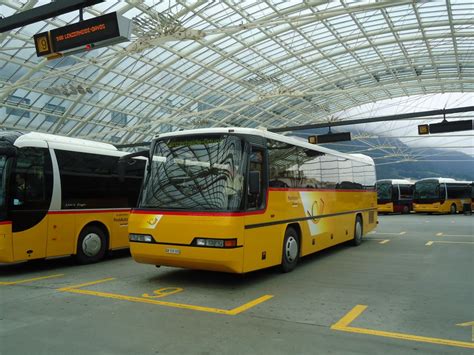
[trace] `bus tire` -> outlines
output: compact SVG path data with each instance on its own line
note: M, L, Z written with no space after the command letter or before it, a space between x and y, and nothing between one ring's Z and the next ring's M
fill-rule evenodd
M363 228L362 219L360 215L357 215L356 217L354 229L354 233L353 244L354 246L358 246L362 243L363 233Z
M456 214L457 212L457 208L455 204L453 203L450 207L450 214Z
M296 230L292 227L288 227L285 232L283 244L282 260L281 267L281 271L285 273L291 271L295 268L297 263L299 259L300 243L300 239L298 234Z
M402 210L402 214L407 214L411 211L410 210L409 206L405 205L404 205Z
M107 242L105 233L103 229L96 226L86 226L81 232L78 239L76 259L81 264L85 264L94 263L102 259L106 252L107 246Z

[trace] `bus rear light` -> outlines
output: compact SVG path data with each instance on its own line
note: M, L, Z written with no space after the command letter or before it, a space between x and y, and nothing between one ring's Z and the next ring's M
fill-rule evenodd
M151 235L139 234L131 234L133 233L129 234L129 241L132 242L139 242L150 243L154 243L154 240L152 236Z
M196 238L192 244L198 246L204 247L223 248L232 248L237 246L237 239L222 239L200 238Z

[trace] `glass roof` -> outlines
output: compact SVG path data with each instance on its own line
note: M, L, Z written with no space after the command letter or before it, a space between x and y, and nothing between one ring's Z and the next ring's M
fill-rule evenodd
M474 5L473 1L303 1L150 1L128 0L124 1L107 1L85 9L84 19L115 11L134 22L132 41L48 61L36 56L32 35L79 21L78 11L0 34L0 128L33 130L121 144L148 141L154 134L179 129L221 126L271 127L326 122L336 113L366 104L399 97L444 93L474 92ZM47 3L46 1L0 0L0 14L7 16Z

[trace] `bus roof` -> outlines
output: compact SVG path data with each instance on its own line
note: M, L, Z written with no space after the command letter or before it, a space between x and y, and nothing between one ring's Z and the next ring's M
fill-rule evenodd
M445 178L440 177L436 178L426 178L418 180L417 182L428 181L436 181L439 183L461 183L470 184L473 182L469 181L458 181L452 178Z
M17 147L41 147L46 148L46 147L64 150L75 151L94 154L121 155L117 148L111 144L81 139L34 132L20 134L13 144Z
M294 138L260 129L233 127L228 127L226 128L210 128L186 130L160 134L155 136L155 138L171 137L202 134L225 133L259 136L293 145L320 152L340 157L346 159L358 161L370 165L375 165L373 160L368 156L361 154L348 154L313 144Z
M403 184L412 185L416 182L405 179L380 179L382 180L377 180L376 183L384 183L399 184Z

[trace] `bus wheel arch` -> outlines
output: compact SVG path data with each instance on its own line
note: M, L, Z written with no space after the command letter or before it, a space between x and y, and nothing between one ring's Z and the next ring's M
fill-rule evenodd
M355 218L354 229L353 245L356 246L360 245L362 243L363 233L363 218L361 213L357 213Z
M94 263L102 259L105 255L109 246L109 232L106 226L98 221L94 221L87 224L83 227L77 239L76 252L76 258L79 263L84 264Z
M455 203L452 203L450 207L450 214L456 214L457 212L457 207Z
M281 271L285 273L293 270L296 266L300 257L301 249L301 229L299 224L289 224L286 229L283 240L282 254Z

